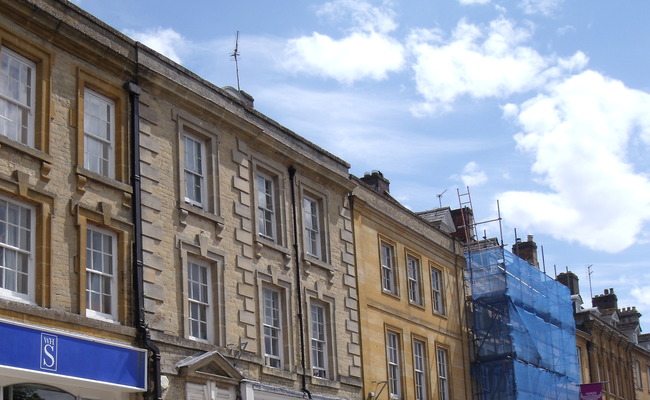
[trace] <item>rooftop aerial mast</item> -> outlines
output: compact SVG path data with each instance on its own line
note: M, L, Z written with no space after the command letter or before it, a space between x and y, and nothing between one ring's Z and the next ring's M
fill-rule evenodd
M237 89L237 90L241 90L240 85L240 81L238 63L238 58L240 54L238 50L239 31L237 31L236 34L235 46L233 51L230 55L234 60L235 61L236 69Z

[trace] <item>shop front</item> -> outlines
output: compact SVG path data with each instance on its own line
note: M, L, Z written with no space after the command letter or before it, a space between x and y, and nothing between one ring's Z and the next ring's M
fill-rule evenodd
M88 336L0 319L0 400L127 400L131 393L145 392L147 379L147 355L146 350Z

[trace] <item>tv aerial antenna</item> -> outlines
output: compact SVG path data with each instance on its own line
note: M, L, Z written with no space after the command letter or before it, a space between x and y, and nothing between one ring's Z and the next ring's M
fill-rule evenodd
M441 193L437 194L436 197L438 198L439 202L439 207L442 208L441 201L442 196L446 193L447 189L446 189Z
M593 273L592 269L593 265L594 264L590 264L586 266L589 282L590 291L590 295L593 300L592 284L591 277L591 276Z
M240 55L239 51L238 51L239 31L237 31L236 34L235 46L233 52L229 55L233 58L235 62L236 68L237 88L238 90L242 90L240 88L240 80L238 64L238 58Z

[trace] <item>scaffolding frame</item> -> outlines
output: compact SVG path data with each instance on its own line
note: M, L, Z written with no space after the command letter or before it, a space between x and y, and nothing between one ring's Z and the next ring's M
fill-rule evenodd
M504 248L500 209L497 201L497 218L477 223L473 219L473 210L469 186L466 193L458 192L465 237L466 277L471 293L467 298L467 312L470 340L474 400L562 399L574 399L578 397L579 377L575 339L575 323L568 289ZM477 225L497 222L501 240L486 238L478 239Z

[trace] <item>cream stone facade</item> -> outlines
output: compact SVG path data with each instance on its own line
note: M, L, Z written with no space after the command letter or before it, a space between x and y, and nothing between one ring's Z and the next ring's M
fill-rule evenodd
M164 398L178 398L191 391L230 393L223 398L302 398L307 392L327 398L359 398L361 379L354 259L350 213L347 196L353 186L347 177L348 165L255 111L249 98L233 90L225 91L197 79L189 80L187 72L144 54L139 55L141 62L153 69L140 75L142 158L145 306L153 340L160 345L163 357L162 374L171 381ZM188 284L195 268L207 270L207 332L199 332L192 324L194 299ZM190 145L205 152L200 200L188 190ZM184 368L199 351L214 354L185 376ZM312 325L319 323L323 336L318 338L324 357L317 366L313 350L316 341ZM226 371L218 364L224 356L239 373ZM312 244L308 233L316 236Z
M2 62L0 105L2 120L0 127L0 333L2 340L0 375L0 399L29 389L18 385L36 382L58 388L86 398L124 399L141 393L146 385L144 368L139 369L139 383L97 375L92 370L108 373L101 365L108 360L93 359L93 351L112 357L126 351L144 363L146 353L137 344L133 313L132 258L133 225L132 220L132 188L129 175L128 126L128 96L121 86L131 78L130 67L119 52L108 52L74 26L79 18L82 22L96 24L75 9L56 2L1 1L0 10L0 58ZM103 104L106 119L91 127L88 121L99 115L98 104ZM104 147L97 135L103 126L111 135ZM121 36L112 32L107 39L112 40ZM105 154L104 162L98 162L100 153Z
M380 183L369 186L360 181L353 193L353 214L357 263L363 368L364 399L471 399L468 337L466 326L465 293L463 274L465 260L460 242L402 206L388 195L388 182L378 171L361 179Z
M0 42L4 72L1 97L5 121L0 128L0 229L5 229L1 244L7 261L3 261L0 297L0 328L12 332L24 328L40 339L42 368L20 374L20 357L6 361L0 354L0 399L9 400L22 391L40 390L46 398L49 391L96 399L154 398L175 399L279 399L308 397L346 399L361 399L362 377L361 343L351 209L348 195L356 184L349 179L348 164L253 109L253 98L234 89L217 87L92 17L69 2L54 0L0 0ZM59 344L78 339L86 346L100 342L107 352L127 349L134 360L134 383L97 379L89 384L83 375L64 376L63 369L48 369L50 352L56 347L61 364L65 353Z

